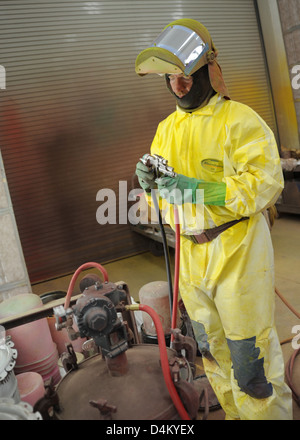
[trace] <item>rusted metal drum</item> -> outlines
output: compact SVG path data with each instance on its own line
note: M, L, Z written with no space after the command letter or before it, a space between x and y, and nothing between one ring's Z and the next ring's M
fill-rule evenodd
M128 366L127 373L118 377L110 375L105 359L100 355L93 356L80 363L77 370L69 371L57 386L56 391L59 401L60 411L55 411L54 418L62 420L155 420L175 420L180 419L171 399L165 383L160 363L159 346L149 344L140 344L134 346L126 351ZM193 377L189 368L185 368L183 373L188 381ZM174 357L174 350L167 348L168 358ZM102 406L102 411L98 408Z

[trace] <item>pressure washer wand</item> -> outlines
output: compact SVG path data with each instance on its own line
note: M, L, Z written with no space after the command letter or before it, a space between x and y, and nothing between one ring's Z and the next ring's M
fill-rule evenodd
M154 194L153 199L155 210L158 217L159 224L162 236L163 246L165 259L167 275L169 291L170 312L170 316L172 317L173 307L173 294L172 277L170 267L170 258L165 231L162 220L161 214L156 196L156 194Z

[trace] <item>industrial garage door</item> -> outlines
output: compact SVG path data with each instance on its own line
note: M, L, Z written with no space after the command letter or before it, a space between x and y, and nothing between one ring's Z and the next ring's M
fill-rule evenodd
M197 19L207 26L219 51L219 60L232 98L248 104L260 114L277 134L268 76L254 0L126 1L107 0L90 2L80 1L29 0L9 1L1 0L0 5L0 63L6 74L6 89L0 90L1 132L1 150L15 215L29 276L32 283L56 277L72 272L81 264L92 260L103 263L138 253L146 249L146 239L132 232L126 218L128 206L127 199L119 194L119 181L131 189L135 165L139 157L148 151L158 122L174 110L174 102L160 77L138 77L134 71L134 62L138 52L147 47L166 24L173 20L186 17ZM117 198L108 202L116 205L116 222L99 225L95 215L102 202L97 198L98 191L105 188L113 190Z

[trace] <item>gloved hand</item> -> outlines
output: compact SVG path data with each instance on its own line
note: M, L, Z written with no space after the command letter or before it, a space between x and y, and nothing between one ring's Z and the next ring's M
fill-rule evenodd
M158 178L155 181L157 184L160 196L165 199L172 204L176 204L180 205L187 201L188 194L190 204L194 199L193 195L196 195L196 191L198 184L198 179L190 178L180 174L175 177L171 177L167 176ZM190 189L192 191L187 192L186 189Z
M225 182L208 182L179 174L175 177L162 177L155 180L157 184L160 196L165 199L170 203L179 205L185 203L203 203L207 205L225 206L226 186ZM197 189L204 190L204 201L200 193L196 199Z
M138 178L140 186L146 191L150 193L151 189L157 188L157 186L155 182L155 176L153 170L152 170L141 162L139 161L136 166L136 174Z

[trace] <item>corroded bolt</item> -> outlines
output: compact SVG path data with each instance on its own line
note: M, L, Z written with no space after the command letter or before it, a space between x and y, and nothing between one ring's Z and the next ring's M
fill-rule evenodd
M95 330L100 331L104 329L107 325L107 316L106 312L102 309L98 307L92 307L85 313L84 320L87 326L92 329Z

